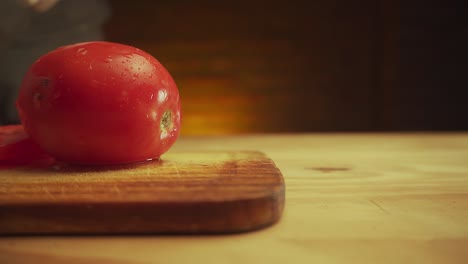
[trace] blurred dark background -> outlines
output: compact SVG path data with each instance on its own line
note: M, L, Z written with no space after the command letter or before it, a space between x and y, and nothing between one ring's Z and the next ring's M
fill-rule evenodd
M419 1L363 0L268 1L260 0L218 1L214 0L202 1L173 0L139 1L111 0L112 16L105 28L106 37L110 40L138 46L154 55L166 66L176 80L182 95L184 115L183 131L187 134L200 134L261 132L432 130L468 130L468 51L467 7L464 2L436 0Z
M136 46L154 55L171 73L178 85L183 101L183 134L265 133L327 131L413 131L417 130L446 131L468 130L468 51L468 9L464 1L422 0L405 1L375 0L348 1L344 0L285 1L243 0L235 1L203 0L199 1L179 0L135 1L109 0L110 16L104 26L104 39Z

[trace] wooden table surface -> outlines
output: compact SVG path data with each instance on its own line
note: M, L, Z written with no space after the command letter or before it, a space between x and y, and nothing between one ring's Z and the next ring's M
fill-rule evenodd
M468 263L468 133L443 133L431 134L411 133L407 134L312 134L290 135L260 135L213 137L186 137L180 139L170 152L209 150L261 150L271 157L282 172L286 183L286 204L282 220L274 226L255 232L232 235L208 236L114 236L0 237L0 263L240 263Z

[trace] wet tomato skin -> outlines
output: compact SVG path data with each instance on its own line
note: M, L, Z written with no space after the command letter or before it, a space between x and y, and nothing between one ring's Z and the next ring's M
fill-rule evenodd
M45 151L58 160L77 164L116 164L136 162L158 158L174 144L178 137L180 129L181 107L177 86L168 71L153 57L147 53L134 47L110 42L86 42L59 48L42 56L30 67L23 80L17 102L17 106L22 123L30 137Z

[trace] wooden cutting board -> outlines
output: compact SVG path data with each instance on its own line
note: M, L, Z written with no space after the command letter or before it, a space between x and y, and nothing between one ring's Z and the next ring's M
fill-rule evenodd
M220 152L168 153L159 161L126 166L98 168L92 167L74 167L62 164L52 164L41 167L25 167L0 170L0 234L88 234L195 233L222 233L248 231L267 226L278 221L282 213L284 204L284 183L282 175L273 162L261 152Z

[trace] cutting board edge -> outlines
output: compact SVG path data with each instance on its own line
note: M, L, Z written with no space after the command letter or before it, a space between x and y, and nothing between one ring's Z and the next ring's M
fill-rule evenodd
M257 230L271 225L279 221L283 213L285 202L285 193L284 186L267 196L249 200L234 200L226 202L202 202L197 204L191 203L121 203L81 204L77 203L72 205L57 204L17 205L10 206L4 205L0 206L0 235L31 235L78 234L82 235L129 234L193 234L236 233ZM48 218L48 211L62 211L62 219ZM95 219L101 219L103 224L96 223ZM181 224L181 219L187 219L186 224ZM177 218L177 225L170 224ZM148 219L154 220L152 225L148 223ZM113 226L108 226L108 222L114 222ZM110 219L114 221L106 221Z

